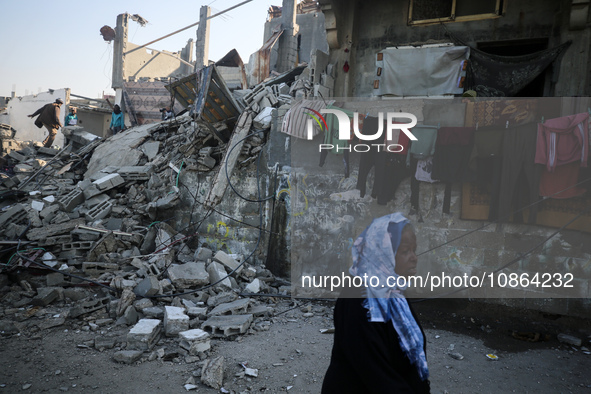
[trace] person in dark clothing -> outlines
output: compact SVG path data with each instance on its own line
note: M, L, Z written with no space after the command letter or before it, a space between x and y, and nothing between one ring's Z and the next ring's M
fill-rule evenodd
M403 293L406 288L406 282L400 279L416 274L417 259L416 252L416 236L407 219L401 213L395 213L374 220L355 241L352 252L354 262L350 272L356 279L377 277L378 283L370 281L363 287L352 286L343 290L336 304L334 313L335 335L330 364L324 379L322 389L323 394L340 393L430 393L430 387L424 333Z
M60 108L63 102L59 97L54 103L47 104L40 108L28 117L32 118L39 115L34 124L39 128L45 126L49 133L43 142L43 147L51 147L57 134L57 130L62 126L60 119Z

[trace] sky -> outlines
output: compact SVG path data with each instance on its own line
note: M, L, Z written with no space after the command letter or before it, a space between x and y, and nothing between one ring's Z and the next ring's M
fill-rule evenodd
M117 15L123 13L138 14L149 22L144 28L130 19L129 25L129 41L141 45L199 21L200 6L210 5L212 15L238 4L244 0L178 0L166 2L149 0L137 1L123 1L103 0L99 2L62 0L58 1L36 0L0 0L0 96L9 96L14 88L18 97L51 89L70 88L73 94L94 98L115 93L111 88L113 44L105 42L99 32L100 28L105 25L115 28ZM209 60L217 61L233 48L237 49L244 62L248 62L249 56L263 45L263 31L269 5L281 5L282 0L255 0L211 20L210 31ZM190 38L196 40L196 26L149 46L155 49L176 52L182 49Z

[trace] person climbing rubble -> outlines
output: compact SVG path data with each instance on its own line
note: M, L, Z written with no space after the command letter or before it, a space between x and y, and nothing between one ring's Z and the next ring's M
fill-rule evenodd
M49 133L43 142L43 147L51 147L57 134L57 130L62 127L60 119L60 108L63 103L62 99L57 98L54 103L49 103L40 108L32 114L28 115L29 118L38 117L35 121L35 125L39 128L45 126Z

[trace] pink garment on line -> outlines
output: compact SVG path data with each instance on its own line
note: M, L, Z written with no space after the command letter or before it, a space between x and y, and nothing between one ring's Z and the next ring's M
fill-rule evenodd
M543 123L538 124L538 130L536 150L535 163L540 164L545 164L548 171L552 172L558 166L574 162L579 162L581 167L586 167L589 147L588 134L589 116L588 112L558 118L550 119Z

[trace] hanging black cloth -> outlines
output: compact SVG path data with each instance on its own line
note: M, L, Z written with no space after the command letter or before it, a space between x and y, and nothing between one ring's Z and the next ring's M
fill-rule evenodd
M487 53L470 46L470 55L468 63L466 87L477 92L478 97L511 97L515 95L539 75L552 63L568 49L572 42L570 40L557 47L536 52L531 54L516 56L500 56ZM450 32L446 32L457 45L468 46Z

